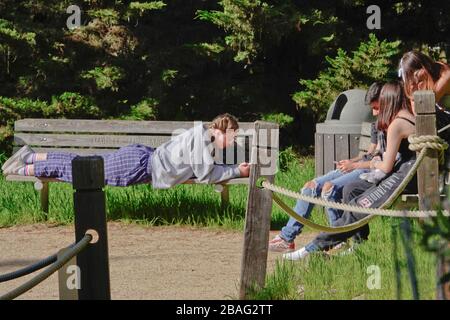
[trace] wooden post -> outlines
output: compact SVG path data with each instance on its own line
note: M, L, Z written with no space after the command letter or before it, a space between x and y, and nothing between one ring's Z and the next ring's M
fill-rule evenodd
M439 164L438 151L434 150L428 150L426 156L418 170L418 176L419 206L420 210L436 210L440 203L439 182ZM418 91L414 93L416 117L416 133L418 136L425 135L436 135L435 97L434 91ZM437 286L437 300L450 299L450 294L449 283ZM442 257L438 257L437 268L438 277L445 269L447 272L450 268L444 261Z
M242 261L241 266L240 291L239 294L240 299L246 299L252 288L263 288L265 284L269 236L272 206L272 196L271 191L263 189L257 187L257 182L260 177L264 177L273 184L278 154L278 125L273 123L258 121L255 124L255 134L253 138L251 159L250 178L246 216Z
M78 289L80 285L80 279L81 275L76 261L76 256L70 260L61 268L58 271L59 300L78 300ZM58 259L67 252L68 248L64 248L59 251L57 255Z
M107 233L105 199L105 195L102 189L104 186L104 166L102 157L98 156L91 156L89 157L76 157L72 162L73 188L76 190L74 194L75 227L76 239L77 242L81 240L87 232L92 230L97 233L98 239L96 243L92 243L84 250L77 255L77 262L80 269L81 277L81 289L78 290L78 296L80 300L88 300L97 299L110 300L110 284Z
M439 164L438 151L434 150L428 150L425 158L419 168L417 176L418 180L419 204L420 210L435 210L440 201L439 190ZM416 116L416 136L429 135L436 135L435 97L434 91L416 91L414 94L414 100Z

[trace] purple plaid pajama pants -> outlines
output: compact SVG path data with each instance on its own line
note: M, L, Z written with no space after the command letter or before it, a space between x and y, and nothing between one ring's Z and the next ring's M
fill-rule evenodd
M108 154L100 155L104 159L105 181L105 185L118 186L128 186L133 184L146 183L151 182L151 157L155 148L137 144L122 147L116 151ZM56 152L48 152L46 161L38 161L34 163L35 177L50 177L59 179L68 182L72 182L72 161L77 155L72 153Z

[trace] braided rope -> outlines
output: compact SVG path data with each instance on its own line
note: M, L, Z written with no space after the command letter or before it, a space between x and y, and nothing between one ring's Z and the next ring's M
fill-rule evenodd
M428 135L418 136L414 134L408 137L408 141L410 144L409 149L413 151L420 151L426 148L439 151L439 162L441 165L444 161L445 152L444 152L448 147L448 143L444 140L438 136Z
M289 197L315 204L336 209L358 213L368 214L368 216L354 223L340 227L332 227L316 224L305 218L300 216L275 195L273 195L274 202L295 219L303 224L318 230L330 233L339 233L351 231L361 227L366 224L376 216L402 217L415 218L425 218L432 217L437 215L436 211L413 211L391 210L383 209L392 205L395 200L403 191L406 186L415 174L418 168L425 157L427 150L431 149L441 151L443 151L448 148L448 144L443 140L436 136L424 136L418 137L414 135L407 138L410 143L409 148L413 151L421 150L414 164L409 171L406 177L380 208L369 208L334 202L309 196L272 184L265 180L261 182L261 186L273 192L279 193ZM449 212L446 210L441 213L445 216L450 216Z

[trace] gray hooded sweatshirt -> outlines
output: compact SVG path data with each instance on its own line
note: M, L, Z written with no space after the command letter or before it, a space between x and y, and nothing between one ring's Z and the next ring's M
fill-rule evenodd
M172 137L171 140L156 148L151 158L152 174L152 186L156 189L165 189L184 182L192 178L196 179L197 182L206 184L215 183L225 180L240 177L240 173L238 165L220 165L214 164L214 159L212 155L214 147L208 130L202 123L178 135Z

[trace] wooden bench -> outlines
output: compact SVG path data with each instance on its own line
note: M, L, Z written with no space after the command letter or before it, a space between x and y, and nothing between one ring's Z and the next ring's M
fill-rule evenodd
M321 133L316 132L315 137L315 177L321 176L336 168L334 161L349 159L367 152L370 145L371 133L371 122L362 122L360 130L354 123L351 128L354 133L341 133L346 131L346 124L335 125L330 129L324 130L323 127ZM334 127L339 130L339 134L334 131ZM359 133L355 133L357 129Z
M15 122L14 129L14 153L24 145L29 145L37 152L45 152L58 151L71 152L82 156L107 153L126 145L138 143L153 147L157 147L169 140L176 130L193 128L195 122L147 121L101 120L34 119L23 119ZM228 148L221 154L215 154L215 163L220 164L235 164L250 160L250 151L256 123L242 122L240 128L234 148ZM36 190L40 190L41 204L42 210L48 214L49 192L49 182L61 182L56 179L8 175L6 181L33 182ZM229 200L229 192L228 185L235 184L249 184L249 178L236 178L215 185L215 190L221 193L222 204L227 204ZM195 180L188 180L188 184L196 183Z

